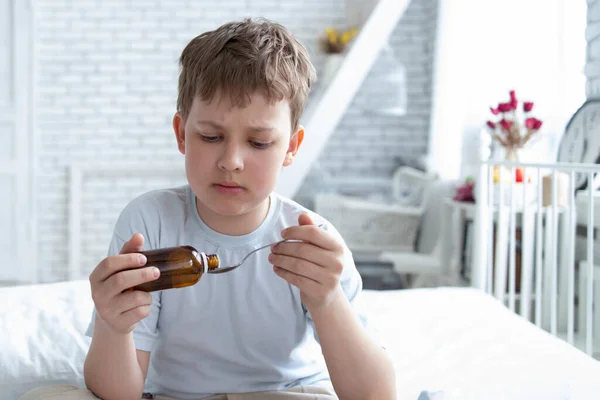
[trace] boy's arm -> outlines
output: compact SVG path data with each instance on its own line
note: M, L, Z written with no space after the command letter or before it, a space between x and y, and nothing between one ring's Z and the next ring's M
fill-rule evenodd
M391 400L396 398L395 385L395 375L393 366L385 351L370 338L352 309L341 287L326 306L311 310L311 315L314 322L332 383L340 399L364 399Z
M342 287L341 280L343 271L346 278L343 283L352 286L347 289L357 295L361 287L352 284L351 276L358 273L350 267L353 262L341 236L332 228L330 233L315 226L309 215L303 213L298 220L299 226L293 226L282 231L282 236L286 239L293 239L299 241L276 244L273 248L269 260L274 266L275 273L288 282L300 289L301 298L315 327L334 389L341 400L358 399L394 400L396 396L395 391L396 383L393 365L383 348L374 342L365 329Z
M114 236L109 254L115 254L117 246L121 247L120 254L108 257L101 261L90 275L90 286L95 306L92 321L86 334L93 337L84 364L84 375L86 386L99 397L106 400L117 399L138 399L142 396L151 352L136 350L141 345L143 350L150 350L152 346L152 337L156 327L160 306L160 296L140 291L124 290L155 279L159 276L153 274L154 267L133 268L145 265L146 259L137 254L143 247L144 239L142 235L136 234L121 246L121 240ZM137 346L134 340L134 330L141 321L143 336Z
M140 399L143 392L150 356L150 352L136 350L131 332L125 334L117 333L104 325L97 315L94 327L94 332L89 351L86 357L84 365L84 373L86 386L97 396L105 400L116 399Z

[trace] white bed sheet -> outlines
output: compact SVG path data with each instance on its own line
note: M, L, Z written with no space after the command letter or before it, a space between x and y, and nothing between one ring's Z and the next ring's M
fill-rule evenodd
M416 400L421 391L441 391L444 399L578 399L585 400L600 399L600 363L563 341L538 328L523 318L511 312L494 298L478 290L469 288L436 288L399 291L364 291L365 299L373 323L379 331L395 364L397 373L398 399Z
M364 299L374 324L394 361L397 372L398 399L416 400L422 391L444 391L444 400L455 399L600 399L600 363L513 314L492 298L474 289L460 288L443 288L400 291L364 291ZM82 367L89 340L84 334L92 307L88 281L77 281L24 287L0 288L0 399L16 399L25 391L36 386L66 382L83 385Z

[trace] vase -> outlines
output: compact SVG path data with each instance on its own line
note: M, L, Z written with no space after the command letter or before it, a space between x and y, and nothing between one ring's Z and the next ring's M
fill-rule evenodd
M519 148L515 148L511 147L512 148L505 148L505 161L510 162L518 162L520 161L519 152Z
M341 53L333 53L327 55L325 61L323 72L320 80L323 86L326 87L332 82L336 75L344 60L345 55Z

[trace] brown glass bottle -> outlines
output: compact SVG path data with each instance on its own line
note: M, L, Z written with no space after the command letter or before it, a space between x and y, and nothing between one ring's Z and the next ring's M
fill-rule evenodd
M140 290L148 292L167 289L187 287L193 285L199 281L201 277L206 271L215 269L219 267L219 260L217 255L201 253L191 246L173 247L139 252L147 257L147 263L142 267L157 267L160 271L160 276L155 280L135 286L130 290Z

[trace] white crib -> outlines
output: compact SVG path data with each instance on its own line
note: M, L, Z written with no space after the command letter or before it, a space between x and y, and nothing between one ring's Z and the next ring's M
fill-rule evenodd
M596 231L600 228L599 193L594 191L594 181L600 170L600 165L555 163L541 164L487 161L482 163L476 187L476 210L473 252L472 284L491 294L515 312L558 337L596 357L600 356L600 259L594 257ZM523 178L519 183L515 178L520 167ZM520 245L517 249L520 233ZM593 182L586 186L585 182Z

